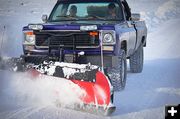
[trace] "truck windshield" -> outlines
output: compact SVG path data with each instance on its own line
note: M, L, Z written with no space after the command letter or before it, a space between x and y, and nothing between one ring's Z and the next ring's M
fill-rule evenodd
M114 21L119 21L123 20L123 16L121 6L119 6L119 4L115 2L101 2L103 3L96 2L92 3L86 2L88 3L60 3L56 5L49 18L49 22L69 21L74 21L97 20Z

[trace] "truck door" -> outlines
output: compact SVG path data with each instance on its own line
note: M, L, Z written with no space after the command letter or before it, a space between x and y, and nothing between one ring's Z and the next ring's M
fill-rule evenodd
M141 44L144 32L145 30L146 32L145 26L144 28L145 24L143 21L132 21L135 26L135 27L137 34L136 36L137 38L136 46L135 50L138 49Z
M130 9L126 1L122 1L122 7L124 8L123 12L124 10L125 20L126 18L126 23L129 34L129 38L127 42L128 46L127 44L127 53L130 55L133 53L136 46L136 33L135 24L132 24L132 21L130 20L131 14Z

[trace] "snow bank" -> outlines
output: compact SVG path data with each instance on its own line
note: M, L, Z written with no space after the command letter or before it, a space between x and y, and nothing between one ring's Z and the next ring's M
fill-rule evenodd
M63 107L67 107L72 108L77 104L81 105L82 103L80 99L80 97L84 95L84 91L78 86L70 81L69 80L52 77L46 76L41 76L37 78L33 78L28 74L17 73L13 73L8 79L6 79L8 83L3 85L5 87L3 90L3 94L5 94L9 98L8 102L11 101L9 102L19 103L19 105L25 104L28 105L51 105L60 104L62 108Z
M148 39L147 48L145 48L146 52L145 53L146 59L150 60L155 59L173 59L180 58L180 50L179 43L180 45L180 40L178 40L180 37L180 32L179 34L180 28L178 25L180 23L180 19L176 19L174 20L168 20L170 21L163 23L165 24L160 25L160 28L153 32L148 35Z
M180 88L176 89L178 88L158 88L156 91L160 93L174 94L179 95L180 97Z
M145 0L135 0L137 1L132 0L128 0L129 4L130 2L130 7L132 8L132 12L136 12L141 13L141 18L145 20L148 27L148 31L152 32L153 31L159 27L159 25L169 20L174 19L180 18L180 1L178 0L153 0L149 1Z
M174 17L179 17L180 10L179 5L179 0L172 0L165 2L165 3L158 7L157 12L155 14L156 16L162 19L167 19L167 17L171 17L176 18Z
M38 23L42 22L41 20L41 16L44 14L50 14L50 12L54 6L54 4L58 1L56 0L45 0L47 1L42 0L36 1L38 0L30 0L32 1L24 0L16 0L14 3L14 0L0 0L0 34L2 34L2 29L4 25L6 27L6 31L7 37L3 39L5 40L5 41L3 45L3 53L7 55L8 56L12 56L16 57L21 55L23 53L22 48L22 39L23 41L22 34L22 27L30 23ZM43 6L42 8L42 4L43 2Z

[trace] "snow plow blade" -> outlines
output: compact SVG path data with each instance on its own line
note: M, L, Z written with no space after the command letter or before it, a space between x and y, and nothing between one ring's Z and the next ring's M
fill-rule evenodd
M99 67L88 64L83 65L71 63L48 62L40 65L35 66L35 68L28 71L33 77L37 77L42 74L45 75L62 78L69 80L80 87L85 93L86 94L79 97L82 102L83 102L83 106L77 105L75 108L75 110L85 111L86 112L109 116L115 111L116 107L112 104L113 102L113 90L110 82L107 76L99 70Z
M103 115L107 115L106 116L110 115L114 112L116 108L113 104L113 97L114 91L113 93L113 88L109 79L103 72L101 72L99 67L94 65L88 64L81 64L57 62L43 62L43 63L39 65L29 64L25 63L23 59L19 58L10 58L12 59L8 59L1 61L0 69L7 70L7 69L12 71L21 72L25 72L31 75L33 80L41 76L46 76L50 78L56 77L60 80L67 80L72 83L76 85L82 90L86 93L78 98L83 102L83 105L78 105L73 108L73 109L87 112L92 113Z
M72 80L72 81L83 89L86 93L87 94L83 97L81 97L82 100L87 108L88 109L88 104L93 104L95 110L87 110L89 112L100 114L109 115L115 111L115 106L112 105L111 99L113 95L110 90L110 87L107 79L102 72L98 71L96 74L96 82L88 82L76 80L77 79Z

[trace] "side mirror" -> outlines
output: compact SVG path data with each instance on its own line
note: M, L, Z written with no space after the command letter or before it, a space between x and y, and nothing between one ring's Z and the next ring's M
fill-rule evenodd
M132 13L131 18L132 21L139 21L141 17L142 16L138 13Z
M46 15L42 15L42 21L46 23L48 19L48 16Z

